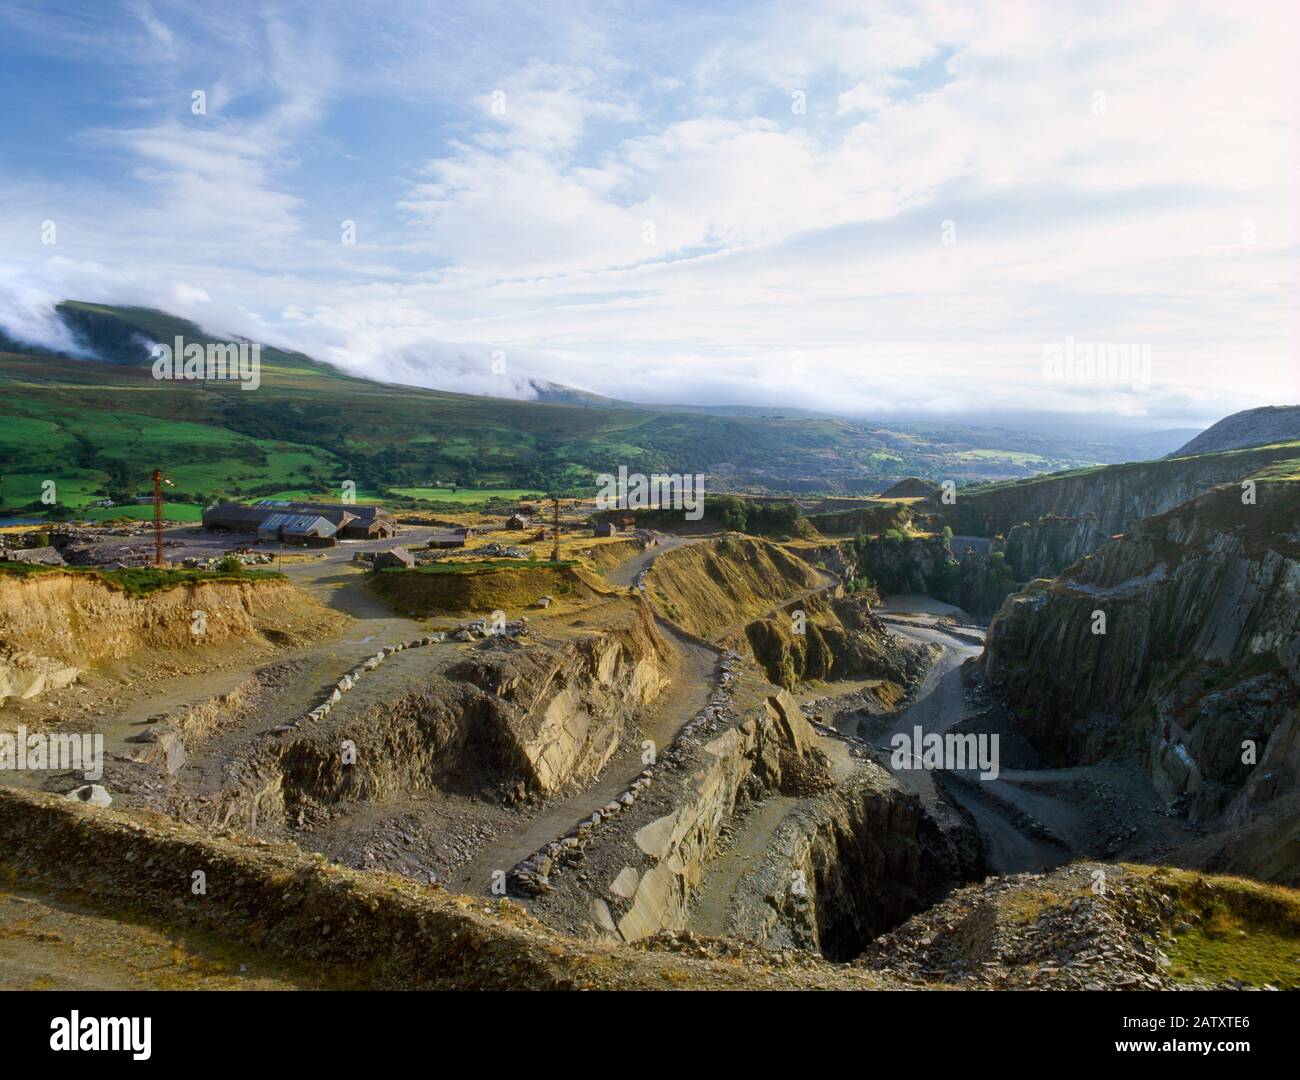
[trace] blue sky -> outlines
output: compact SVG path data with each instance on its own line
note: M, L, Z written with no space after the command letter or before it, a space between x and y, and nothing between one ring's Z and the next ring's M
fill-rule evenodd
M793 404L889 419L1051 411L1151 425L1208 422L1237 407L1297 401L1299 17L1291 4L587 3L33 3L0 1L0 325L35 340L58 340L48 309L61 297L153 305L187 315L211 330L299 348L360 374L471 392L526 396L537 377L632 400ZM1044 355L1066 340L1149 357L1143 373L1063 379L1044 369Z

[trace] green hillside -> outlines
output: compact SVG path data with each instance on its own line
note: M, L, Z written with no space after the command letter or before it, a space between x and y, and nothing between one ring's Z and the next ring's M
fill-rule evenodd
M147 491L151 469L160 466L174 483L175 517L193 516L197 505L218 496L261 497L292 490L336 495L345 479L375 496L406 488L417 498L440 485L528 491L592 489L594 475L626 465L632 471L709 472L715 487L772 492L872 492L903 475L955 477L962 482L1089 464L1023 432L964 431L953 438L815 416L732 415L487 398L367 381L295 353L263 349L260 388L246 391L234 382L158 381L151 376L150 343L182 336L190 343L217 340L183 319L152 310L67 302L57 309L68 328L100 361L73 359L0 339L0 503L7 512L38 510L43 481L54 480L64 516L106 496L121 500Z

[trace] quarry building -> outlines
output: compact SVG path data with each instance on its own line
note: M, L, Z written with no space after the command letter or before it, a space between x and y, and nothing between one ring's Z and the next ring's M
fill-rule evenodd
M264 500L252 504L224 503L205 509L202 520L205 529L224 530L257 535L258 539L317 546L331 544L344 539L387 539L396 535L397 525L393 515L379 506L370 505Z

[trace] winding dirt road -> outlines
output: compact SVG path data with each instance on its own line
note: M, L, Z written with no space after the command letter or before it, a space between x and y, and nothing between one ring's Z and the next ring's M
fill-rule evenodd
M987 842L992 869L1001 874L1043 870L1067 862L1071 853L1063 846L1026 834L1005 811L992 791L1010 786L1005 778L982 780L976 770L965 770L966 783L949 783L939 792L934 771L918 768L894 768L891 739L898 734L912 735L919 726L923 735L943 732L971 715L962 691L960 666L969 658L980 655L982 649L963 639L976 633L963 626L960 638L948 634L936 617L957 615L959 609L924 596L888 597L876 612L896 635L915 642L937 644L944 650L926 677L913 703L898 714L890 726L871 741L883 752L882 761L906 789L914 792L930 807L945 794L968 812ZM1056 832L1055 825L1075 825L1078 814L1046 796L1038 800L1037 816ZM1003 790L997 792L1012 804L1016 799Z

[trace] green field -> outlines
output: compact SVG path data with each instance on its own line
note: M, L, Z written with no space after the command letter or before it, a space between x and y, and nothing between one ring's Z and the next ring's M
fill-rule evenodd
M426 501L475 505L484 504L493 500L509 501L511 502L544 499L546 494L535 490L514 488L472 489L463 488L395 487L390 489L395 494L402 497Z
M959 452L956 456L961 460L974 461L1007 461L1017 464L1037 464L1045 462L1045 458L1037 454L1021 452L990 449L973 449Z
M491 501L536 498L544 491L595 492L597 475L625 466L634 473L712 472L722 462L731 466L729 486L751 491L873 493L903 475L954 477L962 484L1092 463L1099 458L1062 457L1051 437L981 429L892 427L810 415L780 416L636 406L586 396L571 404L488 398L378 383L350 376L300 354L263 349L260 386L251 392L229 382L154 380L145 340L214 340L187 321L153 310L68 302L57 309L66 324L102 361L73 359L0 338L0 513L41 515L40 480L55 480L64 516L101 497L121 501L149 492L152 469L162 468L179 503L204 506L218 500L314 496L336 499L344 481L356 483L362 501L402 498L466 507Z
M263 499L341 503L343 497L341 489L330 489L318 488L312 489L299 488L278 491L259 497ZM386 501L380 493L374 490L358 488L354 493L356 502L360 504L374 504Z
M78 512L77 517L95 521L107 521L119 518L129 518L135 520L152 520L152 505L143 504L106 508L91 508ZM164 517L166 521L183 522L196 522L201 520L203 508L197 504L187 503L164 503Z
M88 505L105 497L104 480L88 472L55 478L56 506L72 509L78 519L102 521L125 517L137 520L152 519L152 504L125 503L111 507L97 507ZM4 505L8 507L28 506L41 498L43 481L54 478L30 473L9 473L3 478ZM164 515L167 520L188 522L201 520L202 508L198 503L164 502Z

